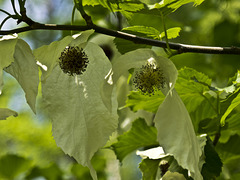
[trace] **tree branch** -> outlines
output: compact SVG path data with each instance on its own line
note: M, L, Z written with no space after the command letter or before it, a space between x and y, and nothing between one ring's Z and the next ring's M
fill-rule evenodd
M111 36L120 38L131 41L137 44L144 44L158 47L167 48L167 45L165 41L161 41L147 38L140 37L135 35L119 31L117 31L105 28L95 25L94 24L90 26L86 25L87 26L67 25L47 24L43 24L32 21L31 21L30 25L25 27L13 29L11 30L0 30L0 35L6 35L10 34L19 33L35 30L58 30L79 31L83 31L91 29L95 29L95 32ZM204 46L190 45L177 43L173 43L169 42L169 47L172 49L177 51L177 54L187 53L191 52L194 53L215 54L231 54L240 55L240 48L232 46L233 47L218 47Z

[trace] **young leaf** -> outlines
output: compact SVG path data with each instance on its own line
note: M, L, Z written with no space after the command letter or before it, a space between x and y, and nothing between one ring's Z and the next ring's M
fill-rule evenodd
M119 160L122 161L124 158L126 156L133 151L136 150L141 147L152 146L157 146L158 144L158 142L156 140L156 129L147 125L144 119L140 118L139 118L132 123L132 127L131 130L118 137L118 142L114 143L112 146L113 149Z
M156 29L152 27L140 26L132 26L124 28L123 27L122 31L132 31L130 32L134 34L134 32L140 33L144 35L144 37L147 37L155 39L159 39L160 32Z
M123 28L122 31L126 33L134 34L141 37L146 37L155 39L159 39L160 32L156 29L151 27L139 26L130 26L132 27ZM137 44L130 41L118 38L115 38L114 41L119 52L123 54L137 49L142 48L148 47L147 45L141 44Z
M1 53L0 62L0 95L3 87L3 68L8 67L14 60L14 56L15 48L18 38L17 40L17 36L13 35L9 35L5 36L4 35L1 39L0 37L0 55Z
M42 89L43 99L49 113L53 126L53 135L58 146L62 148L64 152L74 157L77 161L79 163L90 168L90 172L94 179L97 179L96 174L90 162L95 152L100 148L104 146L110 135L114 132L117 127L117 103L111 91L106 89L102 90L102 86L105 82L111 87L111 82L106 79L111 68L111 64L101 48L93 43L84 43L93 31L86 31L74 38L68 37L49 46L45 46L35 51L35 54L38 60L43 64L47 62L48 71L43 74ZM83 58L89 62L87 65L86 70L80 75L71 76L64 73L58 64L61 53L65 47L79 47L81 50L81 55L85 55ZM108 102L104 98L108 96ZM66 55L64 52L61 56Z
M167 29L167 35L168 39L173 39L179 36L179 34L181 30L181 28L180 27L177 27L173 28ZM162 32L159 36L160 40L161 39L165 37L165 32Z
M36 97L38 92L39 76L38 68L34 57L32 51L29 46L26 42L20 39L18 39L15 49L14 57L14 61L11 65L4 69L4 70L10 74L18 81L25 93L25 95L27 102L31 108L34 113L36 113L35 105L36 103Z
M6 120L6 118L8 118L10 116L14 116L14 117L18 116L18 113L12 110L5 108L0 108L0 120Z
M153 4L155 5L150 5L144 6L147 8L143 10L142 9L141 13L144 13L158 15L164 14L162 15L167 15L175 11L182 6L189 3L193 2L194 4L194 6L200 5L204 0L164 0L166 1L161 1L158 3Z
M237 96L232 100L231 104L227 109L221 118L220 123L221 121L221 125L223 126L225 125L225 121L228 116L233 110L235 108L240 104L240 93L239 95L240 89L238 89L236 93L237 93Z

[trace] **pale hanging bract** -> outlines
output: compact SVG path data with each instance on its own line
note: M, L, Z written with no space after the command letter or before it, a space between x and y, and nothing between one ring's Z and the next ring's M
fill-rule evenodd
M195 179L199 180L202 179L201 172L201 164L200 159L202 152L193 128L192 122L188 113L182 101L174 88L178 73L176 68L170 60L166 58L158 56L150 49L139 49L125 54L118 58L113 64L113 81L115 84L121 75L128 74L130 69L135 69L135 75L133 75L133 83L136 89L147 95L150 95L156 91L161 90L166 97L163 103L159 107L154 119L155 125L158 131L158 141L165 153L174 156L174 157L182 167L189 170L189 175Z
M116 129L118 124L117 107L116 99L112 93L114 91L103 90L102 86L105 82L111 87L112 85L109 80L111 75L107 76L112 67L110 62L100 47L92 43L86 43L87 39L94 31L90 30L74 36L68 36L61 40L35 50L34 54L42 68L42 89L43 99L53 124L53 135L58 146L62 148L64 152L72 156L81 164L89 167L93 178L97 179L96 173L93 168L90 161L97 150L105 145L109 137Z
M8 73L12 75L18 82L21 86L25 93L26 100L33 112L36 113L35 107L36 101L36 97L38 92L39 76L38 68L34 57L31 49L27 43L23 40L18 38L17 35L10 35L6 36L3 36L0 40L0 95L2 90L3 85L2 74L3 74L3 70Z

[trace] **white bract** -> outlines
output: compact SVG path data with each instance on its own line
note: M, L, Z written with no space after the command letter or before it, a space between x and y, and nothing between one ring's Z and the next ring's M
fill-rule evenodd
M26 42L21 39L18 39L16 35L12 36L3 36L0 40L0 95L3 85L2 77L3 69L14 77L18 82L21 86L25 93L26 100L29 105L35 114L36 112L35 107L37 92L38 94L38 89L39 79L38 68L34 57L32 51Z
M202 150L201 149L194 131L193 125L187 110L186 110L185 106L174 88L176 82L177 76L177 70L173 63L169 59L162 57L156 55L152 50L148 49L140 49L127 53L118 58L113 64L113 82L116 83L120 76L128 74L130 69L135 68L135 69L140 68L144 65L149 64L153 64L157 67L161 68L165 81L165 85L161 90L166 97L163 103L159 106L158 110L154 119L155 125L158 131L158 141L160 145L163 149L165 153L173 156L182 167L189 170L189 174L195 179L198 180L202 179L201 172L200 158L202 154Z
M90 168L91 175L95 179L97 179L96 173L92 167L91 160L95 152L100 148L104 146L112 133L116 130L118 124L117 107L117 103L113 93L107 89L102 89L103 84L106 83L111 87L112 85L109 79L111 76L109 72L112 66L110 62L100 47L92 43L88 43L86 42L88 38L94 31L90 30L74 36L68 36L61 40L35 50L34 54L42 68L42 96L52 122L53 130L53 135L58 146L62 148L65 153L74 157L77 161L79 163ZM69 46L74 47L78 46L87 55L89 62L85 71L80 75L69 76L63 72L59 65L59 58L64 49Z

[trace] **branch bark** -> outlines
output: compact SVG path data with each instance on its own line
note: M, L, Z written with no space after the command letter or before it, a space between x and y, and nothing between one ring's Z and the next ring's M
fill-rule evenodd
M131 41L137 44L144 44L158 47L167 48L167 45L165 41L161 41L147 38L140 37L133 34L125 33L126 32L117 31L101 27L93 24L84 26L70 25L45 24L37 23L39 22L34 22L32 21L31 25L24 27L8 30L0 30L0 35L7 35L17 33L21 33L34 30L60 30L79 31L83 31L91 29L95 29L95 32L115 37L120 38ZM233 47L220 47L206 46L190 45L186 44L174 43L169 42L169 47L172 49L178 51L175 53L179 54L186 53L194 53L215 54L231 54L240 55L240 48L232 46Z

